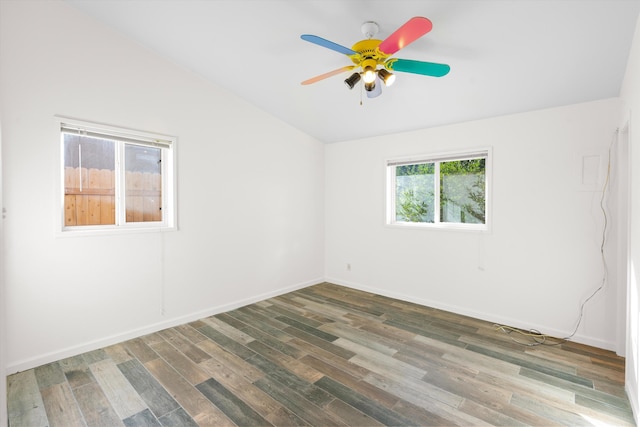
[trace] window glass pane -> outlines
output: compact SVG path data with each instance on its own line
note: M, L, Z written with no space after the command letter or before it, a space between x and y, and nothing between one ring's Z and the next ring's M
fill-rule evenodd
M157 148L130 144L125 144L125 192L126 222L141 222L162 221L162 193L161 162L161 149Z
M441 222L481 224L485 224L485 159L466 160L454 161L440 163L440 197L441 203L440 210Z
M419 222L434 223L434 163L425 163L423 164L414 164L399 166L396 167L396 204L395 220L399 222Z
M63 133L64 159L64 216L65 226L100 225L115 225L115 145L114 141L73 134Z

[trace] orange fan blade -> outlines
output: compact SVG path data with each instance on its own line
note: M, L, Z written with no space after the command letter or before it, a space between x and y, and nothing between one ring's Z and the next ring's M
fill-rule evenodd
M318 82L319 81L346 71L352 70L356 66L352 65L350 66L346 66L323 74L301 82L302 85L306 85Z

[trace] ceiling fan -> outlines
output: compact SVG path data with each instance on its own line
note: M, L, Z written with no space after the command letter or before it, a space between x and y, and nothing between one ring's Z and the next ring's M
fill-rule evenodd
M395 79L393 71L417 74L436 77L441 77L449 73L451 66L444 64L396 58L390 56L432 30L432 22L424 17L413 17L384 40L372 39L378 33L378 26L375 22L369 21L364 23L361 28L362 33L368 38L355 43L351 49L318 36L306 34L300 35L303 40L310 42L348 56L352 61L354 65L349 65L317 76L301 82L302 85L308 85L338 74L355 69L357 70L344 81L351 90L361 79L364 83L364 87L369 98L380 96L382 84L389 87Z

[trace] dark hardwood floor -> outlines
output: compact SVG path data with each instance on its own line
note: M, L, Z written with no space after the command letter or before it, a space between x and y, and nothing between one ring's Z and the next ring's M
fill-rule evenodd
M318 426L571 425L604 426L635 425L624 389L624 359L604 350L573 343L551 346L522 347L488 322L325 283L228 312L9 376L8 381L8 409L11 426L232 426L305 425Z

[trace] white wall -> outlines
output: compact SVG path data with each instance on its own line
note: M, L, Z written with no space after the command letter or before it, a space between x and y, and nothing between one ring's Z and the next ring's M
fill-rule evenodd
M629 247L628 262L629 266L628 322L626 357L626 389L633 408L637 422L640 411L639 394L640 371L639 367L640 349L640 227L640 165L640 17L637 24L621 94L624 104L621 126L629 125L625 131L628 138L630 157L629 166L630 174Z
M580 168L582 155L600 155L603 161L619 119L619 99L601 101L331 145L327 147L325 155L326 215L326 277L330 281L526 329L532 328L558 336L565 336L573 331L578 318L580 302L600 285L603 269L600 259L600 238L603 222L599 207L599 185L587 192L581 183ZM476 148L493 147L491 218L492 230L488 233L393 228L384 225L385 199L385 159ZM615 350L617 284L610 284L588 304L575 340Z
M323 167L324 145L186 70L165 61L59 1L1 2L0 7L0 74L4 199L8 212L4 230L7 341L7 370L13 372L70 355L321 281L323 277ZM179 232L63 238L56 234L60 209L58 182L59 139L53 118L56 114L177 136L178 212Z

